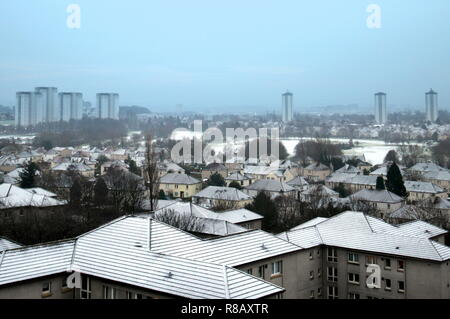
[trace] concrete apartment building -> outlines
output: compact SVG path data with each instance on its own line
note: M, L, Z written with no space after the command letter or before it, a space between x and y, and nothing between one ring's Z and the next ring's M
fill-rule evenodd
M377 298L394 299L412 299L423 298L446 299L450 298L450 247L441 244L446 231L430 224L418 221L393 226L373 217L357 212L345 212L330 218L317 218L277 236L300 246L322 247L322 281L323 297L330 299L373 299ZM377 264L381 269L380 288L368 288L366 281L370 273L366 272L368 264Z
M316 218L276 236L260 230L247 231L239 234L210 239L202 239L151 218L143 216L125 216L74 239L51 243L5 250L0 256L0 298L181 298L295 298L364 299L379 298L400 299L429 298L450 299L450 248L441 243L446 231L423 222L412 222L395 226L359 212L348 211L330 218ZM369 288L366 283L368 263L379 265L381 269L380 288ZM82 275L81 287L70 291L65 285L65 277L75 269Z
M283 288L248 274L223 262L224 251L213 249L214 244L147 217L125 216L74 239L4 250L0 256L0 298L25 298L38 299L45 298L90 299L99 298L110 299L123 298L134 299L153 298L232 299L237 298L241 299L277 298L284 292ZM81 284L77 287L69 290L65 278L75 272L81 274ZM190 245L199 248L203 247L209 251L204 257L195 258L196 249L189 251L180 248L186 248ZM294 245L270 235L276 242L282 242L285 247L298 249ZM238 257L243 253L235 249L234 257ZM189 259L181 255L190 255Z

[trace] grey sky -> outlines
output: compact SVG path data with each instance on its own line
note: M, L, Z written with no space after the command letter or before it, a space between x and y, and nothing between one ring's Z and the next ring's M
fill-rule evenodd
M281 95L287 88L294 93L294 110L315 106L356 103L363 107L372 107L374 93L380 91L388 93L388 104L423 108L425 91L432 88L439 93L440 108L450 108L450 0L368 1L361 0L271 1L254 0L202 1L75 0L69 1L39 0L4 1L0 2L0 104L15 104L15 91L31 90L36 86L56 86L61 91L79 91L92 103L96 92L108 91L120 93L121 106L135 104L149 107L156 111L174 111L177 104L183 104L185 110L204 111L264 111L279 110ZM72 3L80 4L81 11L81 29L68 29L66 7ZM381 7L381 29L368 29L366 7L373 2Z

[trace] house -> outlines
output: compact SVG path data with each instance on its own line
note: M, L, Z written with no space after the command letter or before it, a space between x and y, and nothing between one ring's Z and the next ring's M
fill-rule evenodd
M305 178L301 176L298 176L293 179L287 182L286 184L296 189L300 192L306 190L309 184L305 179Z
M160 162L156 165L158 165L158 172L160 176L160 177L166 174L171 173L176 173L185 174L185 170L181 167L175 163L167 161L163 161L165 162Z
M428 162L430 163L418 163L409 168L408 171L413 174L417 175L421 175L425 173L432 172L447 171L446 169L434 163Z
M202 180L206 180L210 178L211 175L215 174L219 174L224 178L226 178L228 174L228 168L224 165L220 163L211 163L207 165L206 166L206 167L202 169L201 174L201 176Z
M253 199L248 195L241 191L235 188L229 187L209 186L192 196L192 202L205 207L228 207L228 209L233 209L242 208L251 203Z
M409 194L408 198L408 202L415 203L429 198L438 197L446 199L448 196L446 191L440 187L434 184L429 182L411 181L405 181L404 184L406 189Z
M227 220L230 216L215 212L189 202L176 202L155 211L151 216L157 220L170 223L175 220L174 226L203 238L213 238L219 236L227 236L244 232L249 230Z
M266 241L267 246L278 249L268 254L262 250L257 254L249 254L250 249L249 244L244 244L238 249L230 243L226 245L228 249L221 248L220 241L204 240L148 217L140 216L125 216L75 238L71 239L5 250L1 255L2 261L0 265L0 299L152 299L182 298L187 299L247 299L278 298L286 289L267 280L262 280L243 271L232 262L233 258L244 261L267 257L298 250L297 246L286 242L270 234L271 242ZM79 286L72 288L67 287L67 279L70 274L80 277ZM200 257L193 256L204 249L206 249ZM248 254L247 258L240 258L244 254ZM221 260L213 257L222 255ZM274 242L284 244L277 246ZM225 253L231 249L232 254ZM264 241L260 236L259 242ZM258 241L252 243L258 245Z
M339 199L339 193L321 184L310 184L305 190L299 194L299 199L303 202L311 203L314 202L320 202L319 206L327 206L328 204L333 202L333 199Z
M260 192L265 192L269 194L273 198L280 196L291 196L295 197L297 192L295 188L289 185L284 182L278 180L266 179L259 179L253 183L243 189L243 192L252 197L256 197Z
M438 171L434 171L424 172L421 177L423 181L425 181L433 183L444 189L448 192L450 192L450 171L446 170L442 170Z
M440 223L440 221L436 219L436 214L431 210L427 208L413 205L404 205L398 209L386 215L385 214L385 219L390 223L395 224L399 224L411 221L422 220L428 223Z
M342 184L346 189L352 193L356 192L363 189L367 189L372 190L376 188L376 180L378 176L366 175L359 175L340 173L336 172L326 178L325 185L333 189L337 187Z
M57 165L51 169L52 171L60 174L62 173L66 173L72 170L80 174L85 177L91 178L94 177L95 170L93 168L86 165L82 163L65 162L58 165Z
M238 171L233 171L235 172L231 172L225 179L226 184L227 182L227 186L228 186L233 182L238 183L241 187L245 187L251 184L251 179L247 176L243 174Z
M282 182L288 181L292 179L296 176L292 174L291 170L287 169L282 169L278 167L262 165L246 165L243 170L243 174L249 177L253 181L261 179L265 179L278 180Z
M329 167L321 163L317 162L318 163L313 163L309 165L302 169L302 173L301 175L305 177L308 180L314 182L318 182L325 181L326 177L330 175L332 171Z
M363 173L360 169L348 164L345 164L344 166L339 169L336 170L335 173L343 174L362 175Z
M375 209L383 214L385 213L389 213L398 209L404 205L405 201L403 198L393 193L386 190L373 190L363 189L347 197L353 207L353 209L357 208L361 208L360 204L366 205L371 208Z
M190 198L201 190L202 186L202 182L201 181L186 174L174 173L168 173L160 178L159 182L160 184L160 190L163 190L165 194L175 198Z
M327 299L450 299L450 287L447 279L450 274L450 268L448 264L450 257L450 247L443 245L441 237L446 231L425 223L395 226L361 212L347 211L332 217L312 220L304 227L297 227L277 235L280 238L302 247L307 248L320 247L322 252L320 256L313 253L310 257L311 264L304 263L305 272L313 279L319 276L323 282L319 292L311 288L311 298L315 298L320 294ZM381 279L374 288L369 287L366 281L369 263L379 266ZM318 258L323 262L318 268L311 263Z
M9 184L5 183L0 185L0 216L5 217L19 218L23 217L27 214L36 213L40 214L45 213L51 213L61 211L67 205L67 201L59 200L55 198L55 194L39 188L25 189Z

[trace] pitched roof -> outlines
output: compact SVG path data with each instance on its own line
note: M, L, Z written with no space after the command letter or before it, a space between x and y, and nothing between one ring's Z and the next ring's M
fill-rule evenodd
M257 180L253 183L245 187L246 190L269 191L267 192L289 192L296 191L294 190L296 189L289 185L284 182L278 180L264 179L259 179L261 180Z
M283 292L282 288L233 268L228 264L190 258L186 256L179 256L175 253L170 253L170 247L183 246L187 249L189 241L180 241L176 239L189 237L189 239L198 243L208 245L209 241L205 241L147 217L128 216L121 218L71 240L26 247L4 251L0 256L0 285L75 270L85 274L182 297L198 299L235 298L249 299L260 298ZM288 245L295 246L278 239Z
M304 247L309 245L311 247L320 245L324 245L338 247L355 250L367 251L375 253L430 260L437 261L445 261L450 259L450 247L438 243L428 238L409 231L408 229L394 226L387 223L379 219L368 216L360 212L347 211L323 221L316 223L312 226L293 230L279 234L279 237ZM435 226L426 226L431 229Z
M236 188L230 187L209 186L194 195L193 197L219 200L240 201L245 200L249 200L252 198Z
M293 179L285 183L293 187L299 187L309 185L309 184L302 176L298 176Z
M201 183L199 180L188 175L183 173L168 173L160 178L160 183L167 184L179 184L188 185Z
M306 169L305 170L322 171L330 170L331 169L327 166L323 164L318 162L319 163L313 163L304 168Z
M429 193L436 194L445 192L442 188L430 182L414 181L405 181L404 183L405 187L408 192L414 192Z
M349 196L349 198L373 202L392 203L398 203L403 201L405 200L401 197L393 193L386 190L373 190L363 189Z
M408 169L411 171L416 171L424 173L425 172L431 172L446 171L446 169L434 163L418 163Z
M43 207L58 206L67 204L66 200L65 202L40 193L36 193L35 189L23 189L17 186L10 184L5 183L0 185L0 209L4 209L18 207L26 207L30 206L37 207Z
M0 236L0 252L1 252L5 250L17 248L22 246L22 245L16 242L6 238Z

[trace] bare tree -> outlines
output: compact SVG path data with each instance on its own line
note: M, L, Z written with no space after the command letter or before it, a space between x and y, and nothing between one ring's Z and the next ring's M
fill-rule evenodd
M113 205L119 214L124 213L133 214L140 208L145 194L145 187L142 178L120 167L116 167L108 171L108 172L103 178L108 188L109 196Z
M148 192L150 208L150 211L154 211L156 208L159 195L159 183L158 160L158 156L155 150L154 145L152 141L152 135L146 135L146 148L145 152L144 175L145 181Z
M191 214L182 214L178 213L172 209L163 209L163 210L156 212L154 216L154 219L162 222L185 231L191 232L198 233L202 232L205 226L203 218L196 217Z

